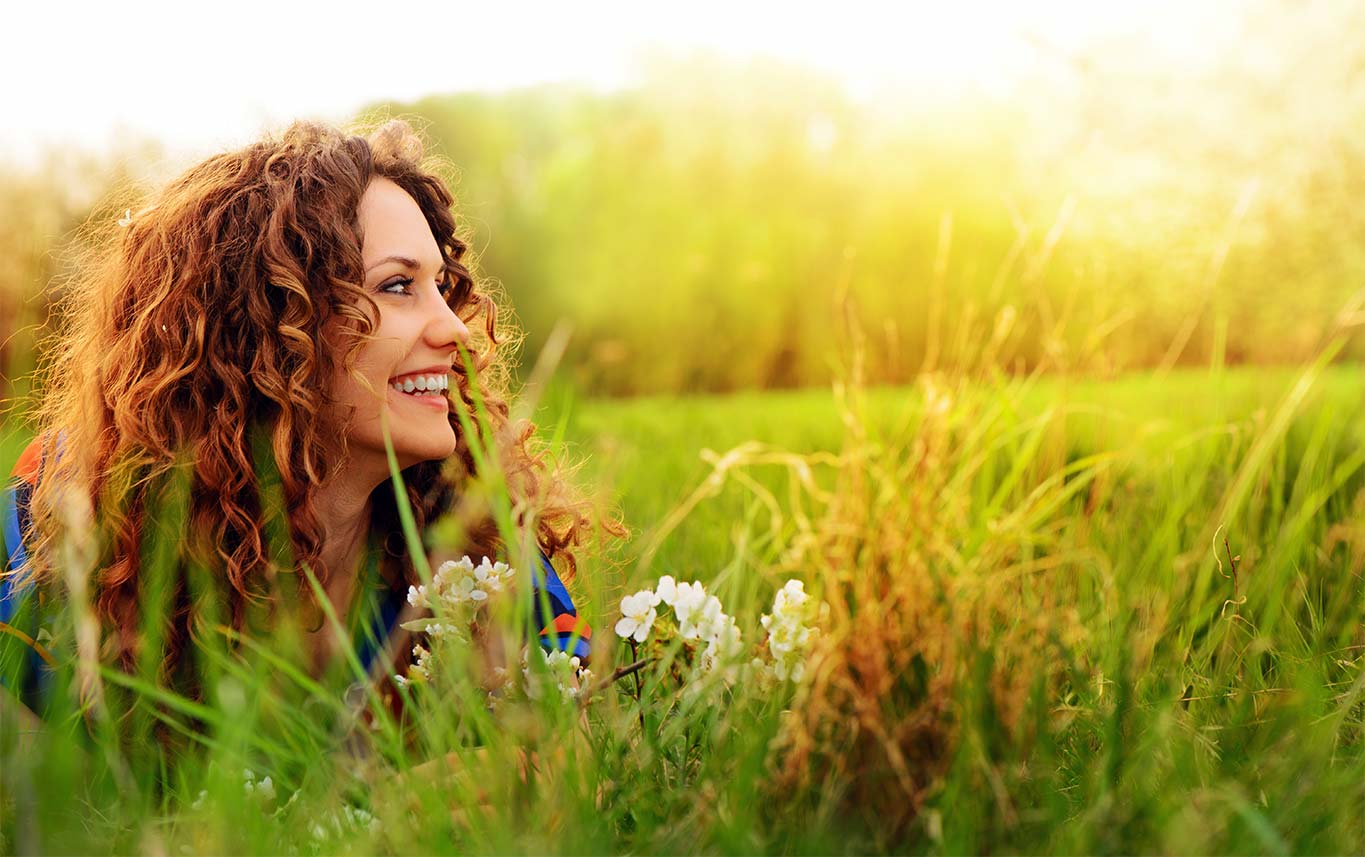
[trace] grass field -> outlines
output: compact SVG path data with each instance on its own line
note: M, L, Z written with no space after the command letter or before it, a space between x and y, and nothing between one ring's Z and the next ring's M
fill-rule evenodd
M0 851L416 852L974 852L1361 853L1365 840L1365 373L1360 366L1186 373L1096 381L931 378L912 388L577 401L562 389L547 396L537 421L632 528L631 539L587 552L575 590L596 630L594 671L600 678L633 654L610 634L620 597L666 574L704 582L738 621L747 649L760 653L773 593L792 576L828 605L800 682L760 681L739 663L733 685L699 669L692 644L650 639L639 686L627 676L580 710L551 701L486 711L486 692L460 676L413 697L405 740L381 723L360 740L325 687L314 687L259 652L224 670L201 707L134 686L158 719L198 733L202 751L172 769L102 731L78 743L54 729L23 750L6 729ZM270 794L243 786L242 768L272 779ZM420 764L450 752L460 761L448 772ZM6 467L20 442L12 427L2 450Z
M704 449L722 453L751 440L796 453L839 452L846 438L837 401L827 389L678 398L669 396L577 401L566 390L548 395L536 419L542 435L562 435L569 460L582 460L584 483L596 487L619 505L620 513L636 535L636 545L714 470L700 455ZM1069 443L1074 453L1126 449L1141 440L1138 469L1155 468L1173 448L1187 447L1209 431L1226 434L1230 442L1223 456L1202 462L1212 497L1235 461L1236 447L1264 426L1269 414L1301 376L1301 369L1244 369L1216 375L1201 371L1132 375L1113 380L1043 380L1020 385L1006 397L1021 416L1038 415L1051 408L1066 415L1056 443ZM732 491L696 508L687 524L661 545L660 562L674 568L721 566L730 552L732 523L743 518L746 492ZM1318 378L1296 414L1295 430L1319 420L1341 434L1344 450L1365 446L1365 419L1361 419L1365 374L1359 366L1335 366ZM880 388L866 393L871 422L892 433L914 418L923 391L913 388ZM1288 444L1305 442L1292 432Z

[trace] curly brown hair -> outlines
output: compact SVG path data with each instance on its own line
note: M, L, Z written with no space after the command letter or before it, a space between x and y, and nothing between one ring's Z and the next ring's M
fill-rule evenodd
M529 422L509 420L507 346L516 339L487 289L466 266L468 243L459 236L442 165L424 159L422 140L408 124L394 119L364 135L308 121L238 150L210 157L171 182L144 207L94 242L58 305L63 320L40 373L45 391L38 408L41 437L59 439L34 496L34 573L40 582L55 575L51 558L59 538L62 497L74 485L89 499L106 540L92 583L96 612L107 630L105 655L132 670L137 662L141 549L150 491L183 461L193 470L185 545L220 573L232 623L241 629L248 605L270 600L271 551L263 520L260 476L253 455L253 434L267 436L281 484L296 565L317 568L323 531L313 502L314 489L333 473L335 444L321 416L331 402L325 380L348 368L374 329L378 309L360 287L363 270L356 208L374 178L387 177L414 198L429 225L453 282L446 301L471 330L476 382L457 365L458 396L469 409L478 393L488 414L499 462L511 498L547 556L562 557L570 577L589 508L548 463ZM419 463L401 473L419 528L451 509L459 488L477 475L474 449L451 413L459 445L450 460ZM372 493L371 536L387 547L382 568L391 586L416 581L403 540L393 488L386 482ZM181 580L167 643L166 664L178 662L189 635L191 601ZM470 548L496 550L496 528L487 515L467 529Z

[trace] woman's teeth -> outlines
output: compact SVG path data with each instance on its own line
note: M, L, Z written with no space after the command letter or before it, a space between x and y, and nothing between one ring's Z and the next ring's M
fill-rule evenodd
M409 376L400 380L391 381L391 385L396 391L413 395L443 395L449 388L449 377L445 375L433 375Z

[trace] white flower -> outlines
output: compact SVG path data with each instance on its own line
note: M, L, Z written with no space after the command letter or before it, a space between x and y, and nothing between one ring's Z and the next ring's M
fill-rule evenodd
M477 567L469 556L464 556L460 560L443 562L434 573L430 588L417 586L409 591L409 601L417 606L430 606L434 594L446 611L455 615L461 615L468 612L468 608L485 602L491 594L505 591L510 580L516 572L504 562L494 562L485 556Z
M738 665L734 663L743 652L741 632L733 617L721 613L721 618L713 624L713 633L702 655L702 667L708 672L720 669L722 676L727 683L733 683L738 677Z
M644 642L657 616L656 607L661 598L650 590L645 589L622 598L620 606L622 617L615 626L615 633L622 638L632 638L637 642Z
M707 597L703 586L697 582L685 582L676 585L672 606L681 631L687 636L685 629L695 627L691 620L692 613L703 605Z
M426 627L427 633L434 638L440 639L448 637L462 639L466 638L465 629L455 625L447 623L433 623Z
M488 597L487 592L482 589L478 588L474 579L469 577L464 577L459 580L457 585L454 591L460 596L460 600L477 601L485 601Z
M243 769L242 773L243 781L243 794L261 804L269 803L275 800L276 794L272 778L268 775L257 781L255 772L251 769ZM207 797L207 791L201 791L192 805L192 809L201 809Z
M716 656L727 659L737 657L742 651L741 631L733 617L723 614L720 619L713 625L713 633L708 642L708 652L714 652Z
M372 836L380 831L380 821L366 810L344 805L340 814L333 810L318 823L313 824L309 830L314 840L323 841L334 835L338 837L364 828Z
M679 632L686 639L699 639L708 642L714 639L725 616L720 600L712 595L706 595L699 584L694 584L695 591L702 596L699 601L696 595L690 595L690 606L685 615L679 616Z
M773 659L772 671L777 679L799 681L804 675L806 655L816 631L807 624L812 618L812 611L820 617L827 615L827 605L820 604L817 611L813 611L809 596L804 590L804 583L794 579L788 581L774 596L772 613L763 615L760 620L764 629L768 631L768 647Z
M659 601L669 606L673 606L676 600L678 588L674 578L670 575L665 575L659 578L655 591Z
M478 610L492 595L506 590L516 570L506 564L483 557L477 567L468 555L457 560L444 562L437 568L428 584L408 587L407 601L414 606L429 609L435 615L402 623L405 629L425 632L434 639L468 640L470 628ZM430 652L413 650L420 659L409 673L415 681L429 680L431 676Z
M553 685L563 700L576 699L590 683L592 673L582 666L581 659L562 651L547 652L538 649L545 659L547 676L535 675L529 665L526 653L523 653L523 672L527 696L534 700L541 699L549 686Z
M505 563L499 562L493 563L485 556L480 565L473 569L474 580L478 588L489 593L500 592L504 590L506 581L514 575L515 571Z
M773 668L775 676L780 680L785 680L789 678L794 682L798 682L803 678L805 669L805 661L789 659L779 659L774 662Z
M789 612L800 607L808 601L809 595L805 593L803 580L793 579L787 582L774 598L774 613Z
M768 691L772 690L778 681L773 666L759 658L755 657L750 661L748 675L760 690Z
M415 659L408 669L409 682L424 681L431 682L431 675L427 665L432 654L421 645L415 645L412 650L412 654Z
M425 586L410 586L408 591L407 600L409 604L418 607L428 607L429 605L427 598L427 591Z
M248 770L244 786L244 790L247 795L253 796L263 801L271 801L275 799L276 795L272 780L270 776L266 776L258 782L253 782Z
M577 697L588 688L592 686L594 675L590 669L583 668L578 670L577 676L578 682L578 686L572 689L572 696Z

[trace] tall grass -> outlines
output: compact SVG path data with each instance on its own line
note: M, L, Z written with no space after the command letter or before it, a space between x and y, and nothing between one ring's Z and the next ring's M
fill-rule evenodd
M638 539L585 561L576 593L596 631L594 672L604 678L630 654L610 639L616 598L662 572L705 581L758 645L757 617L783 579L798 577L831 608L803 683L725 685L682 671L678 646L652 651L638 700L632 681L604 686L585 706L553 700L489 702L489 666L478 650L451 650L447 682L409 689L402 716L393 720L383 685L362 683L353 651L321 678L304 673L281 627L208 638L203 696L177 695L152 671L137 676L65 663L46 724L32 732L5 710L0 828L4 851L326 852L773 851L1359 852L1365 843L1365 414L1359 369L1325 369L1331 352L1279 383L1276 396L1235 395L1182 375L1077 391L1064 380L1001 377L992 383L941 369L907 390L866 390L854 365L832 400L764 398L712 403L716 439L753 437L770 418L791 444L735 443L680 469L710 437L696 437L698 402L582 403L560 425L577 444L616 442L618 454L592 465L604 479L614 466ZM147 560L155 580L179 567L155 551L177 541L173 483ZM1206 395L1199 414L1153 414L1166 388L1182 403L1186 387ZM67 589L66 641L88 620L77 585ZM496 480L470 489L511 526ZM654 438L633 448L618 436L648 415ZM254 784L269 775L274 797Z

